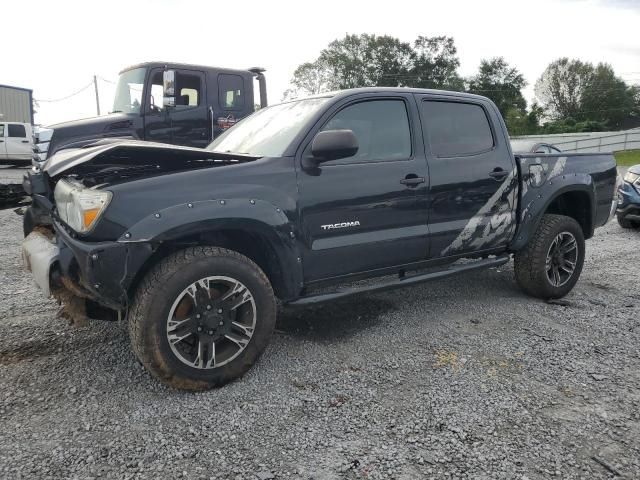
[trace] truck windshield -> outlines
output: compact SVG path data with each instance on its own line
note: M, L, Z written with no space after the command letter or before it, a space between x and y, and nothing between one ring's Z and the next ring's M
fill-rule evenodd
M321 97L295 101L272 106L260 110L246 118L214 140L206 149L219 152L239 153L257 156L282 156L290 143L313 114L319 110L330 97Z
M139 114L141 107L146 68L137 68L120 73L117 84L112 112L134 113Z

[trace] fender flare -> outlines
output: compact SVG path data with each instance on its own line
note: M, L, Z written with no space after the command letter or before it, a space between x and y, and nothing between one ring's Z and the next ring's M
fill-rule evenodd
M137 222L118 239L119 243L127 244L138 243L160 243L175 240L196 234L228 230L241 230L258 235L267 242L267 246L275 258L281 277L277 279L280 297L286 300L297 297L303 286L303 274L301 258L293 225L282 209L266 201L255 199L237 198L233 199L197 201L175 205L158 211Z
M594 227L596 211L595 202L595 185L592 178L589 174L573 173L568 173L553 177L538 187L533 187L525 182L526 190L521 196L518 212L519 223L514 239L509 247L509 251L517 251L525 247L536 230L543 216L553 202L561 195L572 192L586 193L589 201L591 232L584 236L588 238L592 235Z

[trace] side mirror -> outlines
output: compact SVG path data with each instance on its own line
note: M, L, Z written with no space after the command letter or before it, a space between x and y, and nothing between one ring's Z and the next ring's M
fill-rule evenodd
M359 148L357 139L352 130L329 130L320 132L314 137L311 148L311 152L314 158L318 163L326 161L350 157L356 154Z
M163 73L163 86L164 94L163 102L164 106L171 107L175 106L175 70L165 70Z

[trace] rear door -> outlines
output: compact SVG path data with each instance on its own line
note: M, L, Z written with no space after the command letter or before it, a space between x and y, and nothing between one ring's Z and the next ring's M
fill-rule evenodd
M514 160L507 145L505 130L496 109L491 103L466 97L430 95L419 95L419 105L429 165L430 179L429 227L431 244L430 257L435 258L461 255L499 248L507 245L510 240L515 223L515 206L517 190L517 179Z
M409 263L425 259L428 251L427 219L426 215L427 169L414 99L410 94L350 97L333 106L309 135L302 157L309 156L312 137L320 130L351 129L358 139L359 149L356 156L325 162L311 169L298 157L299 207L302 238L305 281L311 281Z
M7 158L6 151L6 137L5 139L6 131L6 124L2 123L0 123L0 159L5 159Z
M32 154L31 140L29 138L26 126L25 125L16 123L8 123L6 126L6 136L5 141L7 158L12 159L16 159L27 160L31 158Z
M171 121L171 143L179 145L204 148L211 140L211 123L206 98L206 84L203 72L183 69L176 69L176 106L168 110Z
M248 97L247 93L251 91L247 84L245 79L240 75L229 73L219 73L217 76L217 107L214 113L214 136L216 137L232 126L238 121L249 114L253 111L253 99Z

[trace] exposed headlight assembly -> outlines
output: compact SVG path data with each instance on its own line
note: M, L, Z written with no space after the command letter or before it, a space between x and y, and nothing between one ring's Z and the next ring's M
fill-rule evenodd
M66 180L59 180L55 188L54 195L59 218L75 231L79 233L86 233L92 230L103 212L107 208L112 196L111 192L84 187L83 185L77 182Z

